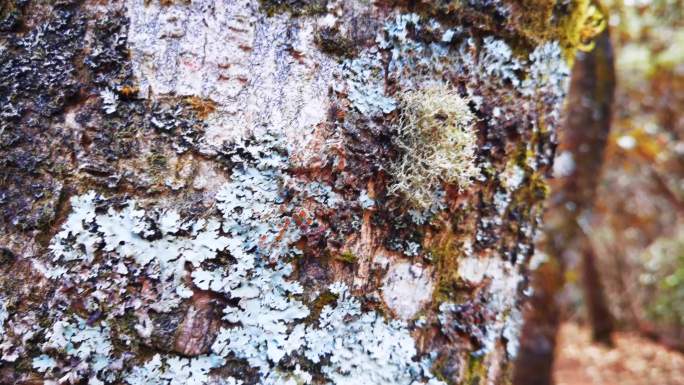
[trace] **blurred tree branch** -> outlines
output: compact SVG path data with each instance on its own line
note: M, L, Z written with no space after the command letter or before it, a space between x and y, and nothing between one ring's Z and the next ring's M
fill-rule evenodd
M514 385L544 385L553 383L552 370L557 331L562 317L562 310L558 299L565 282L566 267L575 254L580 254L583 288L594 340L610 345L614 325L596 265L596 255L588 238L582 229L581 223L592 209L605 149L609 133L615 85L613 53L609 32L608 28L596 38L596 48L588 53L579 53L573 69L565 120L562 128L558 154L567 160L565 168L552 184L553 192L546 217L546 229L542 247L550 256L532 275L532 285L534 289L527 311L521 342L521 350L516 363Z

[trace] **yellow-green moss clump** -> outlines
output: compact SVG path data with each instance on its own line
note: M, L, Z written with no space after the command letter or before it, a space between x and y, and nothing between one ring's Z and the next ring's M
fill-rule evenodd
M353 264L357 262L358 258L356 255L349 251L346 251L342 253L335 256L335 259L342 262L349 264Z
M526 57L536 46L547 42L558 41L563 50L567 62L571 65L577 50L588 51L593 48L593 40L606 26L606 21L601 7L598 0L504 0L489 2L486 6L479 2L473 2L465 0L450 0L446 6L430 8L432 13L440 11L455 15L460 15L467 20L475 21L480 28L488 29L506 40L521 57ZM506 20L492 17L492 13L497 13Z
M467 248L450 233L446 232L434 239L429 251L434 268L436 280L435 288L433 291L433 305L437 308L444 302L454 300L454 294L459 288L459 260L463 255Z
M568 1L560 0L514 0L510 3L517 8L515 14L519 30L526 38L538 42L558 40L568 61L572 61L577 50L588 51L592 49L594 44L592 39L600 33L606 26L605 19L597 3L591 0L572 0Z
M458 92L447 85L440 85L417 91L409 91L399 97L400 117L397 131L396 144L403 153L400 159L391 165L390 170L395 182L389 187L389 192L404 196L411 205L420 208L428 208L434 200L433 195L444 183L452 184L462 189L468 187L478 172L475 162L475 155L477 143L477 137L474 126L475 118L468 106L467 100L459 96Z

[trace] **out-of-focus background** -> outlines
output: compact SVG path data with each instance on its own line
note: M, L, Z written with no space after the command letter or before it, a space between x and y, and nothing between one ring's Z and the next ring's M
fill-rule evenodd
M684 193L684 10L682 1L657 0L653 1L612 1L608 4L610 15L609 19L615 52L616 87L612 126L592 217L587 219L587 232L598 256L599 268L605 283L611 311L620 325L655 328L684 344Z
M577 222L589 245L600 283L598 288L610 315L610 341L592 342L592 322L588 301L587 287L583 280L586 274L582 253L564 253L561 273L567 284L559 290L561 320L553 366L555 380L558 385L603 384L684 384L684 0L603 0L613 48L616 80L612 111L612 123L605 147L603 165L597 164L589 172L596 180L592 207L578 214ZM564 152L562 144L557 155L557 173L580 163ZM541 246L537 259L544 261L554 257ZM576 151L595 151L590 145Z

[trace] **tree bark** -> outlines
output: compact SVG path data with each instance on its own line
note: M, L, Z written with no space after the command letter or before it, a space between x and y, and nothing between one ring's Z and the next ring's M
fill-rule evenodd
M555 130L566 88L568 65L590 12L585 6L524 1L452 2L251 0L217 1L59 1L52 3L16 0L0 5L0 216L3 274L0 280L1 371L2 383L175 384L421 384L492 384L509 382L511 358L516 355L523 294L555 146Z
M561 130L559 151L554 168L556 178L552 185L554 191L545 220L545 235L542 248L548 254L548 258L532 275L532 286L534 290L527 310L521 340L521 352L515 364L515 384L526 385L535 384L544 385L553 384L553 365L556 346L556 336L562 320L562 305L560 297L563 289L568 265L579 264L588 316L594 340L610 345L613 328L613 319L608 308L605 295L596 264L596 256L589 239L582 229L580 222L590 216L603 159L603 155L610 128L612 106L615 83L612 50L609 33L607 29L596 38L596 46L591 52L578 54L577 62L573 68L565 119Z
M574 221L576 228L572 231L579 240L579 251L582 256L581 265L582 281L587 309L594 340L611 345L611 334L613 330L613 319L610 313L604 291L596 264L596 255L586 234L582 231L580 222L590 215L598 183L597 172L600 173L604 151L610 130L615 87L615 73L609 29L596 38L596 48L582 59L582 65L576 66L570 88L568 120L562 137L568 148L572 148L577 170L572 176L567 176L567 185L563 192L566 196L564 206L570 205L574 214ZM579 89L573 94L573 88Z

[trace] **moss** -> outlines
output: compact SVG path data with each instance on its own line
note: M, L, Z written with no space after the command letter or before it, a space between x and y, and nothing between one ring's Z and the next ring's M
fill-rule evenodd
M433 292L433 305L438 306L442 303L452 298L452 292L456 289L456 285L458 278L458 274L457 267L458 263L456 253L447 246L430 249L430 253L433 257L433 262L435 266L435 270L437 275L437 281L436 286Z
M453 293L458 290L455 285L457 280L448 278L444 279L441 276L433 293L433 307L438 308L439 304L453 300L454 295Z
M436 309L442 303L456 300L464 287L458 270L460 257L463 255L461 251L463 244L455 240L451 234L443 238L440 244L430 249L430 253L433 257L432 262L435 268L436 280L435 288L433 292L432 303Z
M592 38L598 35L606 26L604 17L598 6L591 0L550 1L546 0L514 0L510 3L517 8L516 14L517 26L520 33L530 40L538 43L555 40L559 41L567 61L572 62L577 50L587 51L593 48Z
M338 28L325 27L317 30L315 36L315 42L322 51L330 55L341 57L352 57L356 55L357 51L357 45L353 40L342 35Z
M137 134L140 128L135 125L126 125L120 127L116 130L114 134L114 138L122 141L126 139L134 139Z
M340 254L336 255L335 255L334 259L348 264L355 264L358 260L358 256L349 251L345 251Z
M272 16L283 13L288 12L293 16L306 16L318 14L326 12L328 0L260 0L261 8L268 16Z
M147 172L151 179L153 184L158 185L163 184L163 182L168 173L168 159L166 156L155 150L152 150L146 158L146 162L148 167ZM148 192L154 192L155 188L151 186Z
M484 381L487 377L487 367L484 363L484 360L482 356L477 356L471 355L468 360L468 365L465 371L463 379L461 382L464 385L478 385Z
M535 144L543 139L536 133L531 140L531 146L526 143L521 143L512 155L511 163L517 166L524 170L525 174L525 178L519 189L513 195L514 202L523 206L527 206L532 203L544 200L550 195L550 187L546 181L545 176L539 171L534 170L530 165L532 161L537 155L533 149Z
M453 368L449 369L451 358L447 355L443 355L437 358L432 364L431 371L435 378L449 385L477 385L485 383L487 379L487 366L484 362L484 356L476 356L471 354L465 358L467 365L464 369L459 382L455 382L455 378L456 372L453 372Z
M592 39L606 27L604 13L596 0L506 0L482 2L475 2L463 0L450 0L436 6L431 4L422 10L433 16L451 19L455 17L489 31L506 40L519 57L526 58L533 49L544 42L558 41L563 49L566 60L571 64L577 50L591 50L593 46Z
M530 169L529 164L529 160L534 158L535 154L534 152L527 143L520 143L517 147L511 158L513 163L527 171ZM536 138L532 138L532 143L536 142Z
M157 152L152 152L147 158L147 163L151 169L156 171L160 171L166 168L168 162L167 158L163 155Z
M550 187L543 175L537 172L535 172L528 176L525 183L524 182L518 191L513 195L513 202L515 207L528 207L537 202L543 202L550 194Z
M33 367L32 365L33 359L27 358L21 358L16 362L14 363L13 367L16 372L21 374L25 373L29 373L33 372Z
M549 185L546 180L540 173L535 173L530 176L529 191L531 198L537 201L541 201L545 200L549 197L551 190Z
M589 0L579 0L575 2L575 6L570 16L565 21L564 29L565 33L560 40L565 49L572 50L573 48L583 51L590 51L594 46L593 38L595 37L606 28L606 22L604 12L600 9L600 5ZM571 51L570 53L574 58L574 52Z

